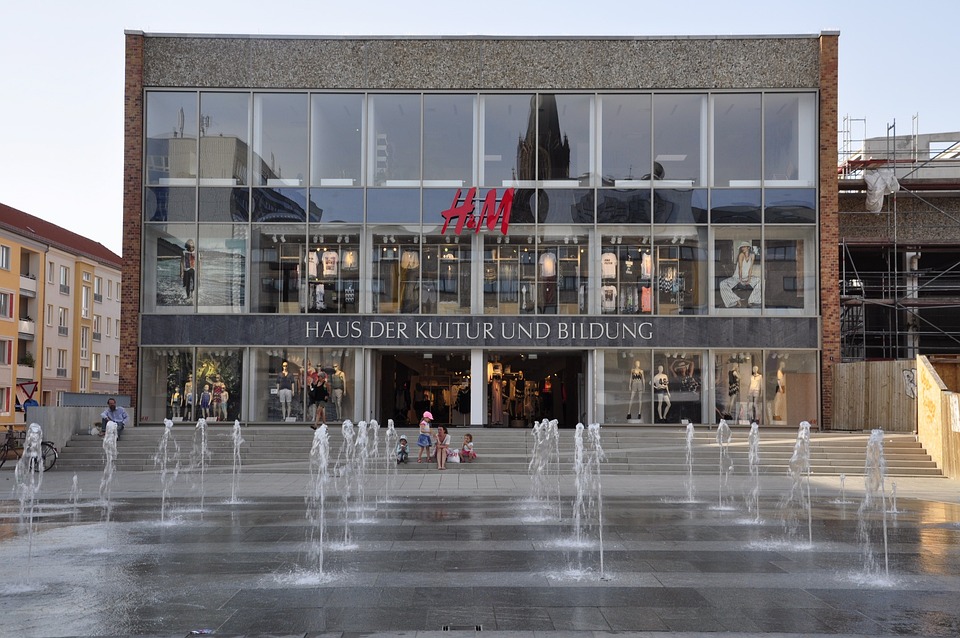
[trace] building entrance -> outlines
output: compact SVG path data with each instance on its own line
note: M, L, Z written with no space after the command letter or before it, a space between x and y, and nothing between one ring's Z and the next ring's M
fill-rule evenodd
M476 353L483 361L471 362L471 352L429 351L382 351L378 359L380 385L373 389L376 401L374 413L393 420L396 427L415 427L426 409L433 413L435 425L503 427L529 427L543 419L557 419L559 427L573 427L586 416L585 391L586 357L584 352L546 353Z

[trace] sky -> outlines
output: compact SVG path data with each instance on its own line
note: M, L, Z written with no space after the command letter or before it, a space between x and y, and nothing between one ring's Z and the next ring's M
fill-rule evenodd
M298 0L167 0L163 2L46 0L0 4L0 119L7 127L0 135L0 202L92 238L120 255L122 206L124 30L157 33L276 34L284 35L433 35L624 36L807 34L840 31L839 129L848 128L853 139L886 135L889 125L899 134L960 131L958 65L955 39L960 7L956 0L872 1L670 0L591 0L587 2L524 0L485 0L476 3L445 0L360 1Z

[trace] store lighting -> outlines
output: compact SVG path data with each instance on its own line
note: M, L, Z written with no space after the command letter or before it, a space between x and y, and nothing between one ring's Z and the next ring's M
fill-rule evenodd
M276 234L275 233L272 237L273 244L278 242L278 238Z

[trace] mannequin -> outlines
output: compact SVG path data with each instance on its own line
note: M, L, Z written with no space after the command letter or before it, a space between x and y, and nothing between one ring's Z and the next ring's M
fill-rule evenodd
M215 378L212 388L212 416L216 419L220 420L223 413L223 394L225 390L225 387L220 376L218 374Z
M338 364L333 364L333 373L329 378L330 393L335 413L335 420L342 420L342 401L345 391L346 378L344 372L340 369Z
M662 365L659 365L652 381L653 388L657 401L657 412L661 421L665 420L671 406L669 387L669 380Z
M754 274L753 270L755 258L752 245L748 241L740 242L735 260L735 268L733 274L719 283L720 295L724 305L728 308L739 306L759 307L761 300L761 282L760 277ZM733 289L750 290L748 301L745 305Z
M491 382L491 423L496 424L502 424L503 420L503 382L500 374L493 374Z
M751 412L751 419L758 421L760 412L759 408L760 396L763 382L763 378L759 370L759 366L753 366L748 393Z
M171 395L170 404L172 411L172 419L181 419L181 412L183 404L183 397L178 386Z
M735 362L730 364L728 375L728 398L726 411L736 423L739 419L740 393L740 382L739 365Z
M201 415L205 420L211 417L212 396L211 389L209 384L205 384L202 392L200 395L199 404Z
M183 388L183 393L185 404L184 417L192 420L193 416L193 408L195 400L192 374L189 374Z
M778 367L776 374L777 383L773 406L773 410L774 414L773 418L776 422L785 420L786 410L786 375L784 370L785 364L781 361Z
M293 392L295 381L294 375L289 372L288 364L285 360L281 366L281 370L277 377L276 384L278 397L281 409L281 419L285 420L291 416Z
M645 384L645 375L639 360L635 360L633 369L631 370L629 382L630 398L628 406L628 412L627 419L628 421L632 419L634 399L638 398L637 407L637 418L641 420L641 409L642 395Z

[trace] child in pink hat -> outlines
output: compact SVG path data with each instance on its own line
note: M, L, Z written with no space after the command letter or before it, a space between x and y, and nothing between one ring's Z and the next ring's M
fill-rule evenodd
M424 411L422 420L419 425L419 434L417 444L419 448L418 457L418 463L422 463L425 450L429 462L430 454L429 452L432 445L431 430L431 423L433 419L433 414L429 411Z

